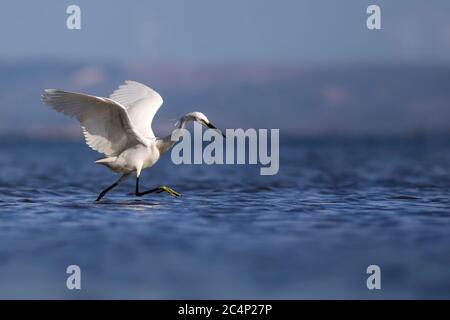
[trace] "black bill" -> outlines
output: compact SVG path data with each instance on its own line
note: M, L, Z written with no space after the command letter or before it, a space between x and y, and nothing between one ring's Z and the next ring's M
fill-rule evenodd
M204 123L208 128L213 129L217 131L225 138L226 138L225 134L220 130L213 125L214 124L204 122Z

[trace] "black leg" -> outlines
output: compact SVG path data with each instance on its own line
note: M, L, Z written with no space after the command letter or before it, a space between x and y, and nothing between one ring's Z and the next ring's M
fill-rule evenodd
M157 192L161 192L160 188L156 188L148 190L143 192L139 192L139 178L136 179L136 184L135 195L140 197L150 193Z
M151 189L143 192L139 192L139 178L137 178L136 181L135 195L141 197L139 196L143 196L147 194L157 192L157 193L166 192L173 196L178 197L180 196L180 194L172 189L166 186L159 186L161 187Z
M99 201L105 194L118 185L117 181L116 183L113 184L101 192L96 200L97 201Z
M101 192L96 200L97 201L99 201L105 194L118 185L122 182L126 180L129 176L129 174L123 174L119 179L118 181L117 181L113 184Z

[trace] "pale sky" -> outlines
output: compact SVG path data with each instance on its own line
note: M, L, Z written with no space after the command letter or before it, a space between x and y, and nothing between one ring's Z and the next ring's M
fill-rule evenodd
M239 62L265 62L278 64L337 63L419 60L423 61L450 62L450 0L397 0L393 1L371 0L281 0L189 0L141 1L137 0L117 1L98 0L94 1L78 0L65 1L57 0L46 0L34 1L16 0L2 2L0 13L0 59L47 59L91 61L95 60L127 62L139 60L147 62L217 64ZM69 31L66 27L66 7L71 4L80 5L82 14L82 31ZM379 4L382 14L382 30L370 31L366 28L366 9L369 4Z

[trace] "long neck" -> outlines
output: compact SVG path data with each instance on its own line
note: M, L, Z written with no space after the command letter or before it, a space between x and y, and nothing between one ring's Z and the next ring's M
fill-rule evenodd
M172 138L172 133L161 139L158 139L158 143L157 145L160 152L162 154L164 153L172 147L177 141L172 141L171 136ZM183 117L178 121L178 125L177 129L185 129L186 125L189 121L189 119L185 117Z

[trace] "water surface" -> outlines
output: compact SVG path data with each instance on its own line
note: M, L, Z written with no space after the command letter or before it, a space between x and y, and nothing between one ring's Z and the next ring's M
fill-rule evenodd
M134 183L132 179L111 192L99 203L94 202L98 193L117 178L105 168L92 162L99 156L82 143L2 141L0 151L0 298L289 298L450 298L450 139L316 140L282 139L279 174L271 177L259 176L259 166L214 165L174 166L168 155L154 167L145 171L141 180L144 187L152 188L165 183L184 195L179 199L165 194L153 194L140 198L133 197ZM382 272L382 290L370 292L366 287L366 267L372 264L380 265ZM82 291L66 290L66 266L78 264L82 271Z

